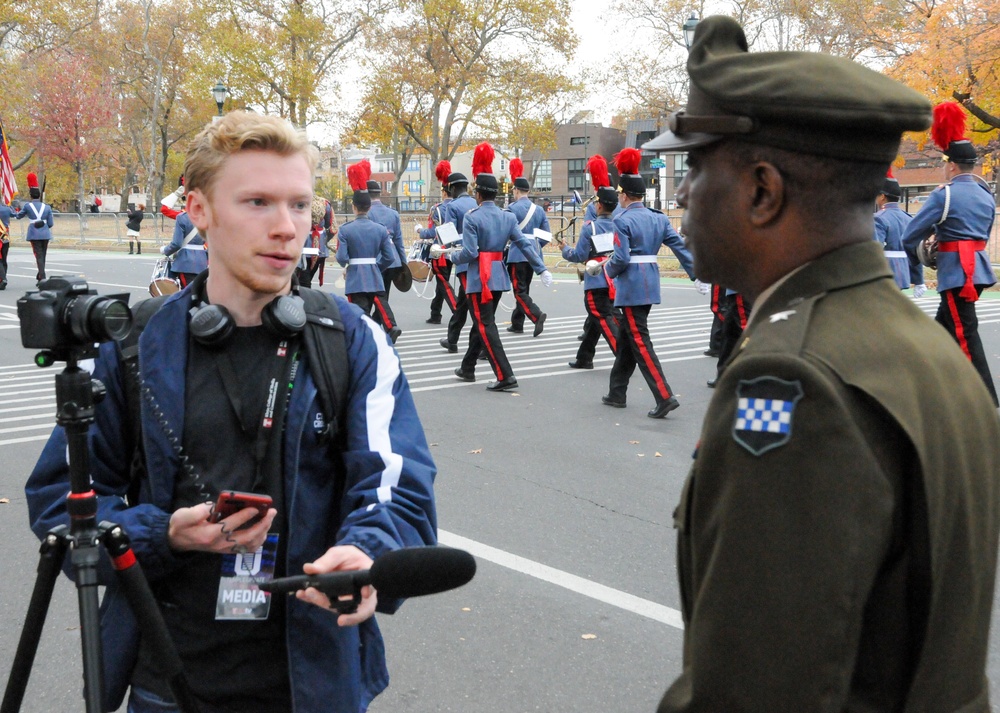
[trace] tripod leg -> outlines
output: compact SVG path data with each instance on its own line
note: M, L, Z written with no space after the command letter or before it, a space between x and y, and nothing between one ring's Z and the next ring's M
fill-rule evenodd
M43 542L40 551L40 557L35 583L2 703L0 709L1 713L15 713L19 711L28 682L55 584L58 577L68 544L65 537L68 532L68 527L60 527L49 533Z
M185 713L198 713L199 708L184 675L182 661L177 653L150 587L132 550L127 536L120 526L101 522L102 540L110 556L117 575L144 637L148 637L159 656L159 662L163 669L178 707Z

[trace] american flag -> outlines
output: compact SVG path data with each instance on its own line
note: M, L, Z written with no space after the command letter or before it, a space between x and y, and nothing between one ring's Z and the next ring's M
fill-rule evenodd
M9 205L11 201L18 192L13 166L9 155L6 135L3 129L2 123L0 123L0 189L2 189L2 200L4 205Z

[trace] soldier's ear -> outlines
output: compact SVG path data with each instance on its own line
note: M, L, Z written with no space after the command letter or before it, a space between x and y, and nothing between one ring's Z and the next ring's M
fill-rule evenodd
M766 161L757 161L744 170L743 179L750 194L747 217L753 227L758 228L768 227L778 219L787 207L787 186L784 178L776 166Z

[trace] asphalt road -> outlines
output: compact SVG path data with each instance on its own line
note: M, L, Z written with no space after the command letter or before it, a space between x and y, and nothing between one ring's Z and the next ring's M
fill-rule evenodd
M393 295L392 302L404 332L397 346L439 469L436 485L441 542L469 549L478 559L478 573L472 584L450 593L409 601L395 616L379 617L387 642L392 685L372 706L372 713L450 711L475 713L654 711L660 695L680 669L682 638L675 570L672 516L711 392L704 384L714 373L715 360L703 356L710 322L707 300L683 280L664 280L663 303L650 314L652 340L682 407L660 422L645 417L654 402L639 374L633 379L627 410L603 407L612 355L601 345L594 371L569 370L583 318L582 292L575 276L562 275L550 291L535 285L536 299L549 316L542 336L501 334L521 388L515 393L491 394L483 388L492 375L481 361L476 384L460 383L451 375L462 354L449 354L437 345L445 327L425 325L429 303L415 294ZM10 287L0 296L0 500L3 546L0 575L0 677L6 681L34 578L38 544L28 529L23 484L51 428L54 413L53 370L33 367L31 352L21 348L15 302L35 282L31 254L21 249L11 255ZM58 585L23 709L31 712L80 711L80 643L74 588L63 578ZM81 273L103 294L128 290L135 300L144 296L155 257L53 250L48 274ZM991 359L1000 354L1000 299L987 292L979 308L983 336ZM1000 657L994 636L989 674L1000 682ZM933 314L938 298L929 295L918 303Z

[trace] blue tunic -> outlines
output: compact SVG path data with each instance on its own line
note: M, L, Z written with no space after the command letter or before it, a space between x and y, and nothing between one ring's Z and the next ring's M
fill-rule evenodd
M875 213L874 219L875 239L882 245L895 280L900 289L906 289L910 287L910 283L917 284L923 284L923 272L922 267L919 263L911 264L905 253L902 243L902 237L907 225L912 221L912 216L903 210L898 203L888 202L882 209Z
M613 220L617 233L614 253L606 268L609 276L615 279L615 306L634 306L660 303L660 275L656 256L661 246L665 244L672 250L691 279L694 275L691 255L683 245L683 240L672 227L667 217L637 202L629 205Z
M177 216L171 242L166 246L163 252L166 256L175 255L170 268L173 273L181 273L198 274L208 267L208 254L205 249L205 242L203 238L196 230L189 216L185 211ZM184 247L183 242L192 231L196 231L191 240Z
M488 286L491 292L506 291L511 289L510 279L502 263L502 252L509 243L518 244L529 258L529 262L538 275L545 271L544 263L534 250L532 243L518 228L514 214L502 210L492 201L484 201L479 207L464 216L462 250L452 255L452 261L458 265L468 265L466 293L478 293L483 291L480 273L480 253L490 252L499 254L493 258Z
M477 208L476 200L470 194L463 194L448 203L442 211L445 221L453 223L459 236L463 234L464 222L465 216L471 211ZM457 263L455 271L456 275L468 271L468 264Z
M338 234L339 242L336 258L339 264L346 267L345 294L384 292L385 288L382 278L381 271L390 267L394 258L398 258L388 231L384 226L373 221L365 215L359 215L355 220L347 223L341 227Z
M543 208L536 205L529 220L521 230L529 239L535 247L536 251L540 256L542 246L533 233L536 228L549 232L551 231L548 219ZM525 196L512 204L506 209L514 215L519 226L524 220L534 203ZM528 258L516 244L512 244L508 251L507 264L529 262Z
M567 245L562 248L562 257L570 262L583 263L602 254L595 249L592 238L595 234L616 233L615 225L612 219L607 217L597 217L593 221L585 223L581 231L576 245L572 247ZM599 289L608 289L608 281L602 269L597 275L584 274L584 290Z
M52 240L51 228L54 223L51 207L40 200L36 199L24 204L15 217L19 220L27 216L30 220L26 235L26 241ZM34 224L39 220L43 223L39 228Z
M401 220L398 212L391 208L382 204L380 200L373 200L368 213L369 219L384 226L388 230L392 243L395 248L392 264L386 266L382 269L388 269L401 266L407 259L401 228Z

